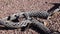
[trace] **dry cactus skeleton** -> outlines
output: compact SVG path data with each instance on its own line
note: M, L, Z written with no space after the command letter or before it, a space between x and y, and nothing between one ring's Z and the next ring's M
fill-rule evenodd
M8 20L7 22L7 17L2 19L1 21L0 19L0 23L4 25L5 26L13 28L17 28L26 27L28 23L30 24L34 24L38 27L45 33L47 34L51 32L49 29L40 22L35 19L33 19L28 16L27 16L25 21L22 21L20 24L19 22L15 23Z
M11 27L11 28L21 28L21 27L26 27L28 25L28 23L31 24L33 23L33 24L36 24L37 26L46 33L47 32L48 33L52 32L45 26L42 23L34 19L32 19L32 17L36 17L37 18L39 17L39 18L47 19L48 18L48 16L51 16L54 12L56 12L60 10L60 8L58 8L60 4L57 4L58 5L54 4L55 6L49 10L47 11L44 11L44 12L42 11L21 12L21 13L14 14L7 17L6 18L0 19L0 22L3 25L7 27ZM19 19L19 17L22 17L26 19L20 23L18 20ZM17 22L14 22L15 20L17 20ZM56 6L58 6L56 7ZM54 9L54 8L56 8ZM57 9L55 10L55 9ZM52 12L52 11L54 11ZM51 12L50 12L51 11Z
M0 19L0 23L3 24L4 26L7 26L7 27L19 28L22 27L22 24L24 24L25 23L25 27L27 25L27 23L31 23L29 20L31 19L30 16L38 16L38 17L43 15L44 17L48 15L48 13L44 13L45 15L43 15L43 12L41 13L41 12L36 12L34 13L34 12L28 12L29 13L25 12L21 14L21 13L18 13L13 15L5 18L6 18ZM25 17L26 18L26 20L22 21L20 24L19 21L18 21L19 17ZM17 22L14 23L14 20L17 20ZM39 15L39 14L42 14L42 15ZM37 15L35 15L36 13ZM24 22L24 23L22 23L22 22ZM38 13L38 14L37 13ZM47 14L47 15L46 14ZM27 16L28 15L28 16Z

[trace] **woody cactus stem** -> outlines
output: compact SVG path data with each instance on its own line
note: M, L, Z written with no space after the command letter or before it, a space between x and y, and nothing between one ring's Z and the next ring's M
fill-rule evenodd
M47 18L50 14L45 11L44 12L42 11L29 11L31 12L25 12L25 14L28 13L29 16L31 17L35 17L47 19Z
M11 20L17 18L14 16L24 17L25 17L28 13L29 17L35 17L47 19L48 15L49 16L51 15L46 11L29 11L27 12L23 12L11 15L10 18L11 16ZM24 16L24 15L25 15L25 16Z
M26 27L28 23L32 23L28 20L27 20L20 22L14 22L7 20L7 16L6 18L0 19L0 24L1 24L7 27L13 28L17 28Z
M0 23L2 23L4 25L10 27L11 26L12 27L13 25L15 25L14 27L16 26L16 27L21 27L19 26L21 23L17 22L17 23L12 22L11 20L17 20L19 17L25 17L28 14L29 17L41 17L41 18L45 18L46 19L50 14L46 12L42 12L42 11L31 11L31 12L23 12L23 13L18 13L11 16L10 17L7 17L2 19L0 19ZM7 20L7 18L11 18ZM25 16L24 16L25 13ZM18 16L20 16L18 17ZM9 24L7 25L7 24ZM9 25L10 24L10 25ZM17 26L18 25L18 26Z
M50 34L52 32L45 26L40 22L36 20L35 19L31 20L33 25L32 26L37 27L36 31L38 28L39 28L39 30L38 29L39 33L41 33L41 34ZM40 30L40 31L39 31Z
M9 17L5 17L7 18L0 19L0 23L1 23L6 26L10 27L11 26L11 28L14 24L15 25L14 28L16 25L17 28L20 27L19 25L22 24L18 22L16 23L12 22L11 20L16 20L20 17L24 17L27 15L30 17L38 17L48 19L46 18L52 14L47 13L49 12L43 11L45 12L41 11L32 11L30 12L23 12L12 15ZM9 18L8 20L6 19ZM25 13L25 16L24 15ZM18 27L17 26L18 24ZM10 25L9 25L9 24L10 24Z

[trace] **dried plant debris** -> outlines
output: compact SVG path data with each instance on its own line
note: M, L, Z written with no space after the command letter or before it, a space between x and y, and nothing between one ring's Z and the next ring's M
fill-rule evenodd
M11 16L5 17L7 18L0 19L1 22L0 23L7 26L11 26L11 28L14 24L16 27L16 24L19 28L20 27L19 24L20 24L18 19L20 19L18 18L22 16L21 15L25 17L26 19L29 15L29 17L33 16L31 17L35 16L33 17L37 16L35 17L40 17L40 16L44 18L48 16L49 14L45 12L25 12L21 14L19 13L15 14ZM18 23L12 23L16 21ZM28 19L29 19L29 18L28 17ZM9 24L9 22L10 22L10 23Z
M54 31L59 31L60 32L59 28L60 30L60 20L59 22L60 18L60 12L56 12L56 14L55 12L53 16L50 16L52 17L48 20L49 22L49 27L48 25L49 29L50 29Z
M22 13L19 13L9 16L0 20L0 23L3 24L4 26L11 27L11 28L21 28L21 27L27 26L28 23L33 23L31 21L29 21L29 19L30 17L37 17L38 18L38 17L42 17L42 18L48 18L48 16L50 16L50 14L46 12L41 12L42 11L22 12ZM22 21L22 23L19 22L18 19L19 19L19 17L24 17L24 18L27 18L28 17L27 21L26 20L25 21ZM44 25L47 26L48 23L46 23L44 22ZM14 23L16 19L16 23ZM28 16L29 16L29 17ZM36 22L35 22L36 23ZM41 25L41 24L40 25ZM44 26L43 27L44 27Z
M39 28L40 31L39 31L41 34L55 34L57 32L57 34L59 34L60 33L60 30L59 29L60 29L59 26L60 24L58 24L59 22L57 18L57 17L59 18L58 16L59 16L59 13L58 12L60 12L59 10L60 10L59 6L60 6L60 3L51 3L51 4L54 4L55 6L53 6L52 8L47 11L45 11L43 12L43 11L30 11L30 12L21 12L21 13L16 13L16 14L11 15L5 18L0 19L0 22L3 25L7 27L10 27L10 28L21 28L24 29L23 27L26 27L29 28L28 26L34 26L34 27L36 26L36 27L39 27L37 29ZM42 21L39 21L37 19L34 19L32 17L35 17L35 18L42 18L48 20L49 22L46 21L43 21L43 22ZM19 19L21 19L21 18L26 18L20 22ZM46 26L49 26L49 28L46 27ZM50 24L49 22L51 22ZM33 24L31 25L31 24ZM43 25L43 24L45 24ZM56 29L54 30L54 29ZM58 16L57 16L58 15ZM57 16L57 17L56 16ZM57 22L56 22L57 21ZM42 22L42 23L41 22ZM57 22L58 22L58 23ZM58 27L57 26L58 26ZM26 29L26 28L25 28ZM58 31L58 32L57 32Z

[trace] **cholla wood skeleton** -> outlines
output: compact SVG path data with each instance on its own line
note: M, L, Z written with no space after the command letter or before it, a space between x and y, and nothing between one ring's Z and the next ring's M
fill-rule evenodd
M23 27L21 25L23 25L21 23L17 22L17 23L12 22L12 20L15 20L16 19L16 17L19 17L21 13L15 14L14 15L5 18L6 18L0 19L0 23L3 24L4 26L13 27L13 28L20 28L20 27ZM46 18L49 14L44 12L44 14L43 14L43 12L41 13L41 12L26 12L26 13L24 12L21 17L23 17L23 14L25 14L25 15L29 15L29 16L36 16L36 17L39 17L40 16ZM26 22L29 22L27 19ZM24 16L29 18L28 16ZM22 21L22 22L25 22L25 21ZM44 14L46 14L44 15ZM15 17L15 16L17 16ZM27 13L28 13L28 14ZM43 16L42 16L43 15ZM27 24L27 23L26 23Z
M28 23L31 24L33 23L33 24L36 24L39 28L42 29L44 32L50 33L51 31L45 26L40 22L35 19L31 19L32 17L36 17L36 18L43 18L43 19L47 19L48 18L48 16L51 16L55 12L59 11L60 9L58 8L59 7L59 5L57 7L55 7L55 9L53 10L51 9L47 11L45 11L43 12L43 11L31 11L31 12L21 12L21 13L14 14L2 19L0 19L0 22L3 25L7 27L11 27L11 28L21 28L21 27L24 27L27 26ZM19 17L23 17L23 18L26 18L26 20L23 21L20 23L20 22L16 22L17 23L13 22L13 20L18 20L19 19ZM50 12L50 11L52 11ZM54 4L55 5L55 4ZM56 10L55 9L56 9ZM55 11L54 10L55 10ZM53 11L53 12L52 12Z

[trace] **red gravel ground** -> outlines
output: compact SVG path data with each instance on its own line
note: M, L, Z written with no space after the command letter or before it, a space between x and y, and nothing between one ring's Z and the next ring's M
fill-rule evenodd
M15 13L22 11L28 11L35 10L46 11L52 7L54 5L48 4L51 3L55 3L53 2L57 3L58 2L59 4L60 0L0 0L0 18L2 18ZM56 13L58 14L54 14L51 18L52 19L46 20L50 23L49 26L46 26L51 29L58 30L60 33L60 13ZM38 33L31 29L29 29L23 32L19 29L9 30L4 30L4 29L0 27L0 34L38 34ZM46 5L46 3L47 3L47 4Z

